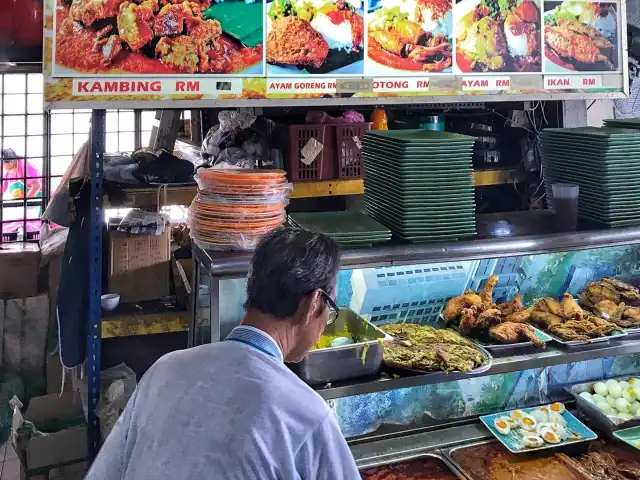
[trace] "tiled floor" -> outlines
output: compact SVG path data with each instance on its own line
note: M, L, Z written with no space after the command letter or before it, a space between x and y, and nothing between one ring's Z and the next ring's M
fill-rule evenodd
M3 461L0 464L0 480L20 480L20 463L13 447L10 442L7 442L0 447L0 459Z

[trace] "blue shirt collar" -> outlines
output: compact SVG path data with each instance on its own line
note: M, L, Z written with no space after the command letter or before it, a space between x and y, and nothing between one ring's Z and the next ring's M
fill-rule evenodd
M225 340L235 341L246 344L252 348L273 357L282 362L284 361L282 352L273 338L263 331L254 327L245 325L239 325L232 330Z

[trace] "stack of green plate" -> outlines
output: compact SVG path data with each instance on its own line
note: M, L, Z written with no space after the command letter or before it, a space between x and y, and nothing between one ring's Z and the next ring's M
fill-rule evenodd
M365 201L367 213L388 227L400 238L414 242L438 241L462 238L475 234L475 206L473 185L472 154L475 138L447 132L419 130L400 130L396 131L367 131L363 139L365 166Z
M391 231L383 225L366 215L356 211L345 211L341 212L321 212L293 213L289 215L289 223L293 226L326 234L336 240L346 248L355 248L369 246L386 242L391 239Z
M605 119L603 127L616 128L621 128L640 129L640 118L629 118L625 119Z
M614 128L581 127L562 129L546 129L540 134L543 156L543 169L547 198L553 208L552 183L566 183L579 185L579 200L578 217L589 221L612 227L640 225L640 131L631 129Z

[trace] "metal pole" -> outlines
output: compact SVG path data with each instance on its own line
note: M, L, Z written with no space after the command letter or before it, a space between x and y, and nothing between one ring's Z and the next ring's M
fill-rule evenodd
M105 150L106 110L92 110L91 131L91 163L90 168L91 180L89 244L90 251L89 270L89 305L87 346L88 368L88 458L89 462L93 461L100 447L100 430L96 410L100 392L101 342L101 305L102 283L102 248L103 214L103 157Z

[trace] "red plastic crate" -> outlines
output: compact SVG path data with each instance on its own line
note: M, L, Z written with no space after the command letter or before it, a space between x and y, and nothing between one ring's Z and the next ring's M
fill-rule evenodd
M364 176L364 169L362 141L365 132L371 129L371 123L350 123L335 125L336 133L336 147L338 171L338 178L346 179L361 178Z

